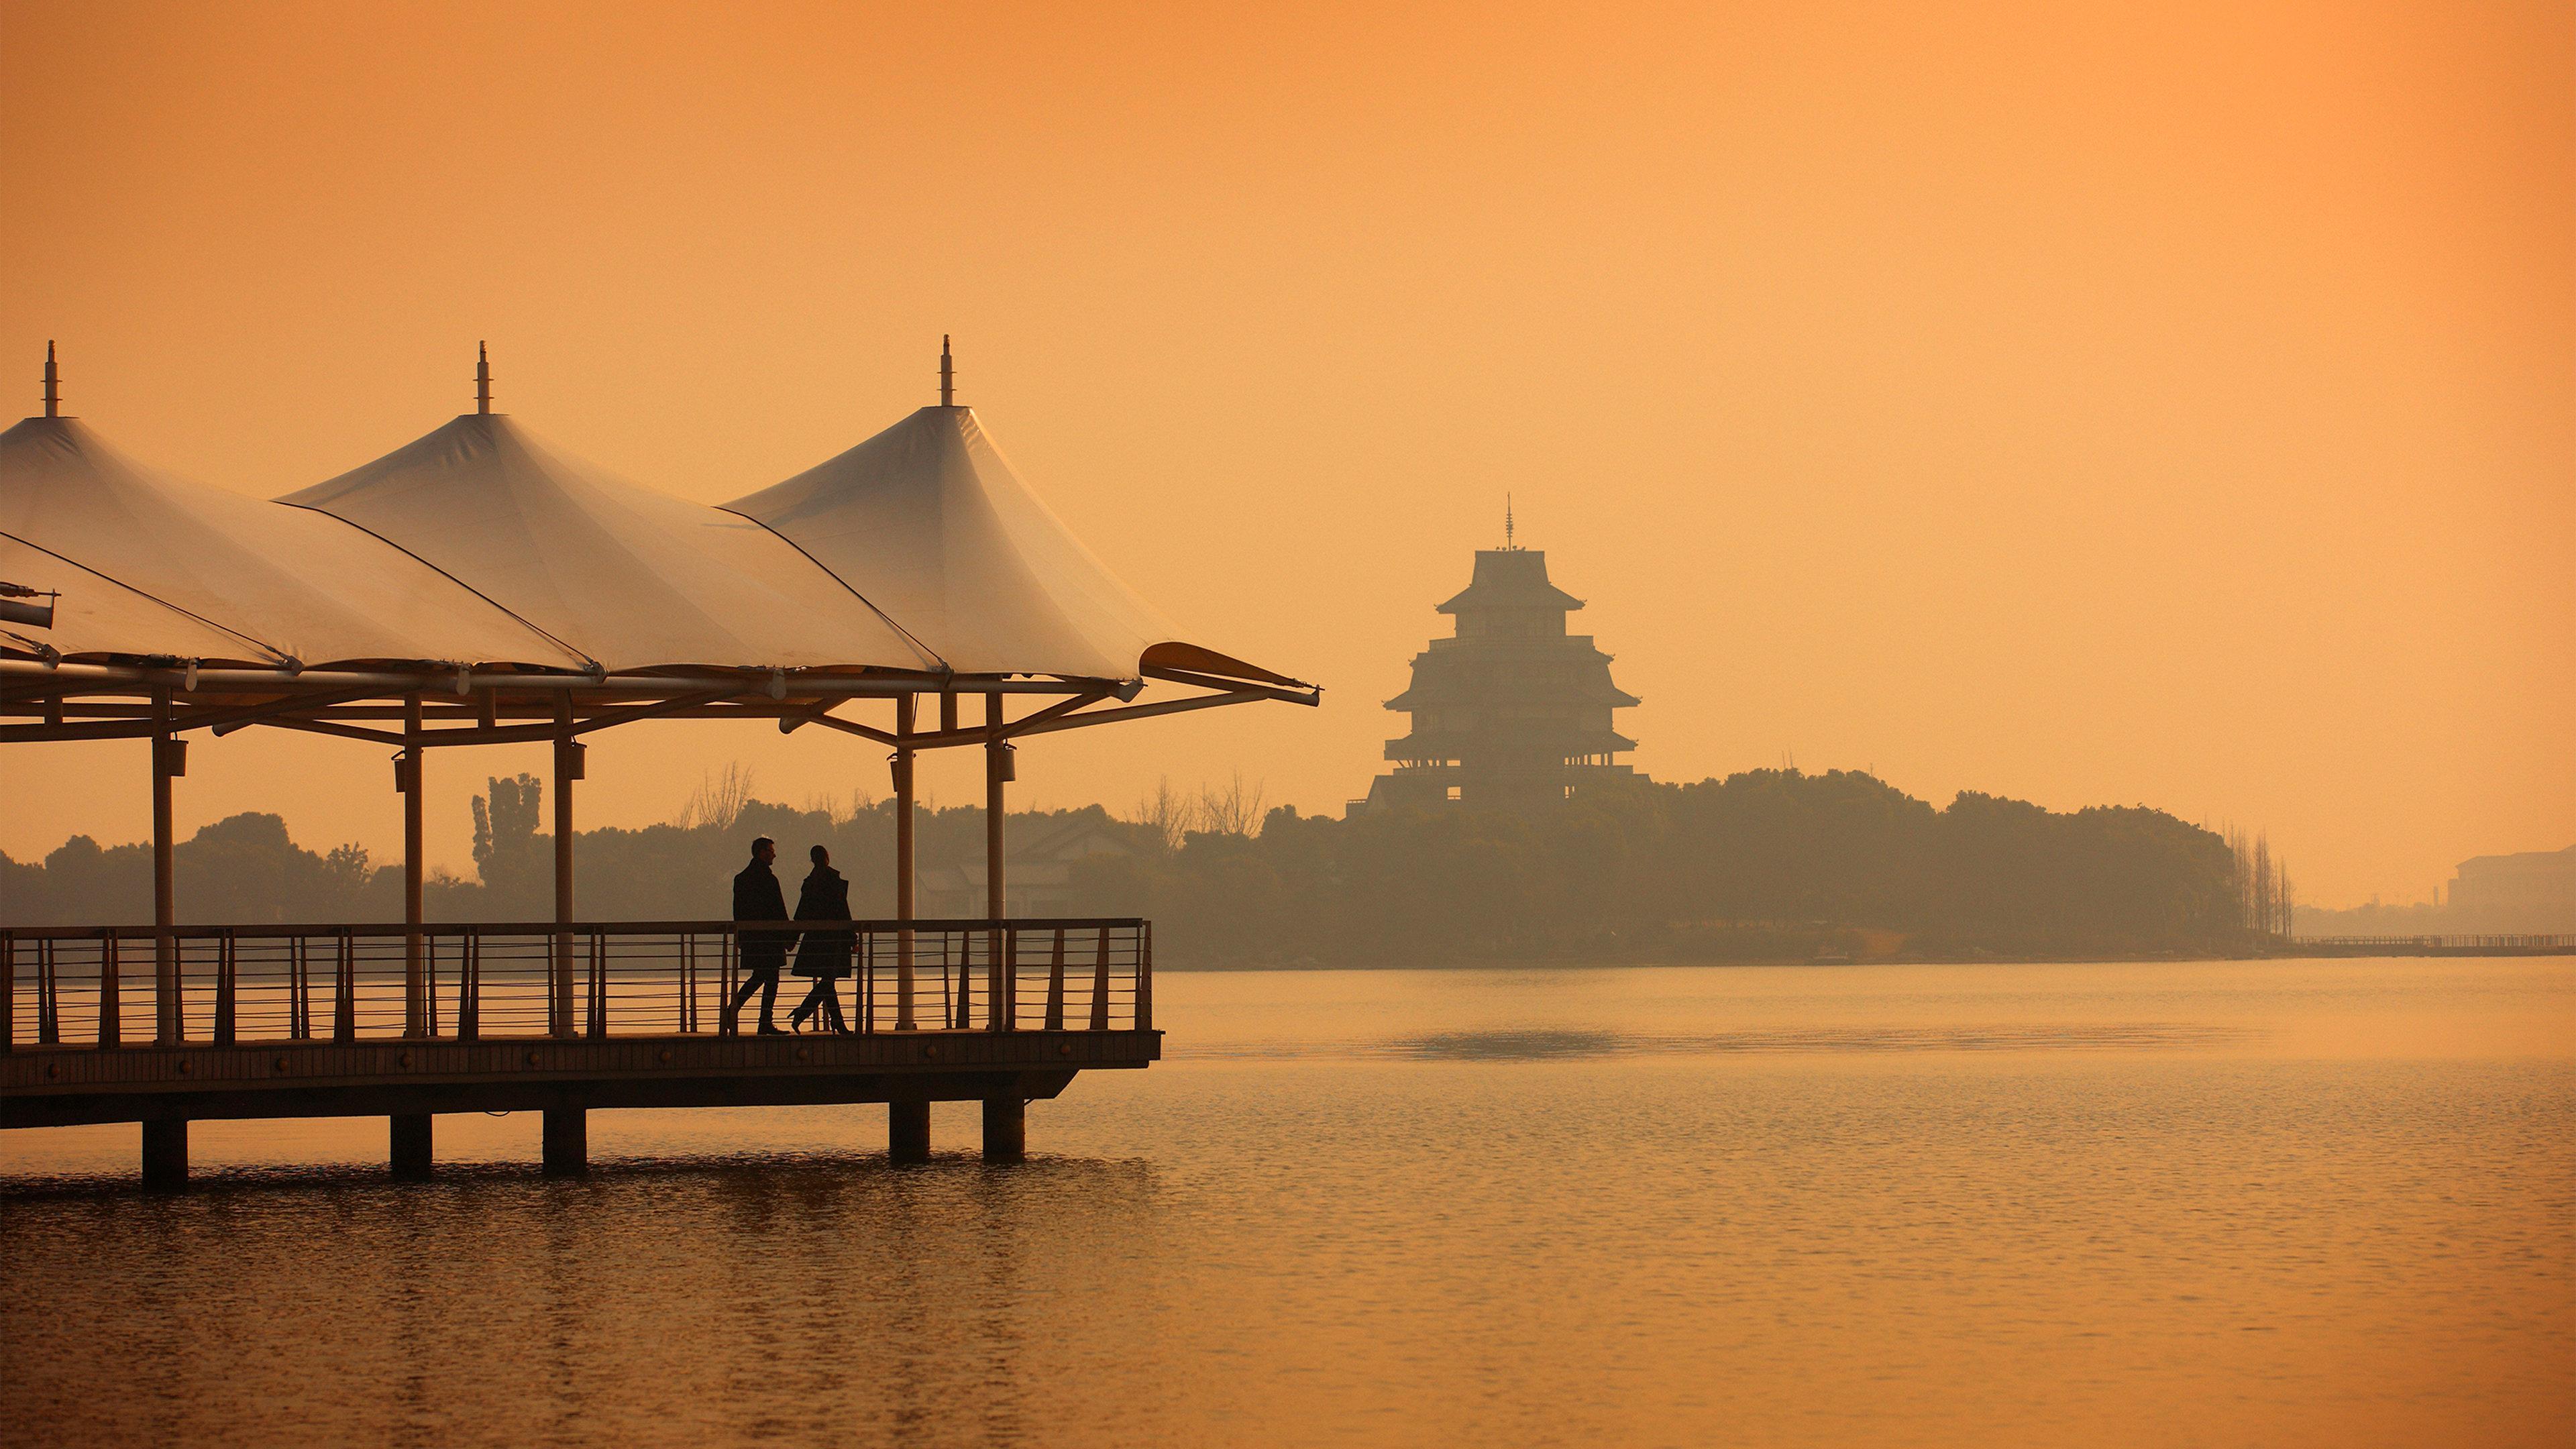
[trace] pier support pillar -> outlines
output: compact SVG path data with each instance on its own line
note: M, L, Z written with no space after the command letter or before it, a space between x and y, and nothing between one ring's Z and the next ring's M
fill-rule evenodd
M432 1116L423 1114L398 1114L390 1117L390 1160L392 1176L398 1181L427 1181L432 1176Z
M566 1039L579 1035L574 1013L574 973L572 924L574 901L573 853L574 829L572 782L584 778L584 746L573 735L574 714L568 689L557 701L557 736L554 747L555 779L553 857L555 921L557 927L553 949L550 1015L552 1034Z
M1005 1165L1022 1163L1025 1158L1025 1100L1015 1093L1007 1096L985 1098L982 1104L983 1134L983 1160L988 1164Z
M174 1192L185 1187L189 1173L188 1152L188 1121L184 1119L147 1120L142 1123L142 1175L145 1188Z
M542 1170L546 1176L581 1176L587 1173L586 1109L579 1107L543 1109Z
M889 1161L901 1164L927 1163L930 1156L929 1104L925 1101L894 1101L889 1104Z
M916 881L914 789L914 752L899 745L891 758L895 819L895 894L897 929L896 1030L916 1030L915 997L915 936L910 924L914 918ZM915 733L917 697L908 693L896 699L896 731L899 742Z

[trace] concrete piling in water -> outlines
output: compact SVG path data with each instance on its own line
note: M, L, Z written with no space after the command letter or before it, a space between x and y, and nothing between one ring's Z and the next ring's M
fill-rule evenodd
M900 1164L926 1163L930 1156L929 1105L927 1101L894 1101L889 1103L889 1161Z
M985 1098L982 1103L983 1135L983 1160L988 1164L1016 1164L1024 1161L1026 1134L1026 1100L1015 1094Z
M185 1187L189 1173L188 1150L188 1121L183 1118L142 1121L142 1175L144 1186L153 1190L175 1191Z
M582 1176L587 1174L586 1108L578 1107L551 1107L543 1109L542 1153L542 1170L545 1176Z
M432 1116L423 1114L393 1114L389 1119L390 1155L391 1174L397 1181L422 1181L432 1176Z

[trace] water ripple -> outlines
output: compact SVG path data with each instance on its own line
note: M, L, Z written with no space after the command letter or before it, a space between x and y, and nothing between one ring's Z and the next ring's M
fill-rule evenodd
M2171 1051L2240 1046L2261 1035L2247 1028L2179 1023L2125 1023L2094 1025L1810 1029L1677 1034L1534 1027L1444 1032L1395 1038L1184 1045L1166 1052L1172 1060L1258 1060L1315 1058L1530 1062L1661 1055L1779 1054L1999 1051Z

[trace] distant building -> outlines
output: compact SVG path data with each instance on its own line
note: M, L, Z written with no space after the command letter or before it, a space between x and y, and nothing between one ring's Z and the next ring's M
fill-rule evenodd
M1455 618L1455 637L1434 639L1414 660L1411 687L1384 706L1411 715L1411 731L1384 747L1395 768L1374 781L1365 800L1352 802L1350 811L1453 802L1485 808L1534 808L1586 793L1631 786L1644 778L1614 757L1637 746L1613 728L1613 711L1641 703L1612 684L1608 656L1588 637L1567 634L1567 615L1585 604L1549 582L1544 552L1513 547L1476 551L1471 584L1437 609Z
M2484 856L2461 862L2448 892L2449 917L2456 930L2502 933L2576 933L2576 845L2560 851Z
M1042 824L1026 824L1010 832L1005 859L1006 914L1015 918L1075 916L1074 871L1079 861L1098 856L1133 853L1118 829L1095 813L1077 813ZM916 913L923 918L984 918L987 914L987 874L984 860L977 858L954 864L922 867L916 874Z

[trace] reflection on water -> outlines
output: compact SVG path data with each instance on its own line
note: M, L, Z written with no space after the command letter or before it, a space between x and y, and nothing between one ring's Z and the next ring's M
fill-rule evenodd
M2576 1443L2576 961L2231 965L1179 975L1159 983L1174 1059L1146 1073L1093 1073L1030 1113L1031 1165L982 1168L971 1109L939 1108L932 1167L887 1166L882 1109L597 1113L590 1181L538 1180L533 1117L440 1118L437 1182L385 1183L382 1121L199 1125L200 1190L169 1200L133 1192L134 1128L70 1129L0 1136L0 1418L11 1442L1247 1443Z

